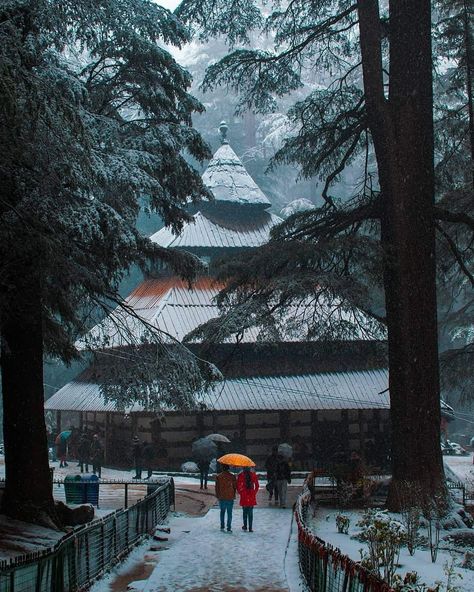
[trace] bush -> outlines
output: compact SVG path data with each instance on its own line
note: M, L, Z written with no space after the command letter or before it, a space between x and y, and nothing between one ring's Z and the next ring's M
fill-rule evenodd
M402 523L390 517L387 511L375 509L369 509L364 514L363 518L357 523L361 530L359 539L367 543L367 552L361 551L362 561L363 565L383 579L391 586L395 573L401 546L406 542L406 530Z
M350 519L347 515L343 514L338 514L335 519L336 521L336 525L339 533L346 534L348 534L349 529L350 525Z

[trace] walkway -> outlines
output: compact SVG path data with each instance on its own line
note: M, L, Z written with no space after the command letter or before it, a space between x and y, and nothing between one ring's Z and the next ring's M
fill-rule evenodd
M170 522L171 530L167 550L162 552L162 556L144 588L144 592L173 592L177 591L196 592L286 592L297 589L289 584L296 579L295 569L296 557L292 548L291 557L286 558L290 535L292 516L291 510L270 507L256 508L254 519L254 533L241 531L242 513L240 508L234 508L233 533L221 532L219 526L219 508L213 507L202 517L184 517L172 518ZM291 570L287 569L287 563L291 563Z

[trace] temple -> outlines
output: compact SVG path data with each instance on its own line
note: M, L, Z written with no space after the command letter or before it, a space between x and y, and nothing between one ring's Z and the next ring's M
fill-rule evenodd
M105 444L106 462L112 466L126 466L133 435L152 442L156 453L155 468L178 468L181 463L191 459L192 439L214 432L225 433L234 445L261 463L273 445L285 441L295 445L296 454L295 462L305 468L315 461L320 467L330 463L334 453L350 455L351 451L367 452L381 467L386 465L389 447L389 414L388 375L380 342L356 336L344 342L310 341L305 335L293 332L277 340L260 334L257 328L246 331L236 339L226 339L206 350L206 358L215 363L226 379L207 394L200 409L185 413L181 411L149 412L136 403L124 412L118 410L113 402L104 400L96 372L89 368L46 401L45 409L57 412L58 429L71 425L89 428L101 434ZM163 247L185 250L197 256L210 267L215 259L256 248L268 241L271 228L282 220L270 211L271 203L248 173L227 140L227 125L220 125L221 143L201 178L215 198L189 207L192 218L177 236L166 227L159 230L149 238ZM218 316L218 309L214 299L221 288L208 273L203 273L192 286L163 269L158 276L145 279L125 300L130 314L119 308L91 331L89 337L97 337L98 342L106 336L106 350L110 352L126 346L131 335L138 342L144 329L138 318L166 333L165 339L179 341L203 323ZM189 349L200 354L201 344L192 342Z

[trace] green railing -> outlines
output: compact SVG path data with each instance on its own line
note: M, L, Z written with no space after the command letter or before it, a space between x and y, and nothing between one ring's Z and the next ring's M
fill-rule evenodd
M297 500L295 508L295 518L298 528L298 546L300 569L308 588L313 592L393 592L392 588L385 582L345 555L338 549L326 543L315 535L307 525L307 520L310 498L309 493L302 493Z
M127 509L119 510L74 531L62 538L54 547L41 552L28 554L9 561L0 561L0 592L73 592L85 589L115 563L165 519L174 500L174 484L171 478L157 485L157 489Z

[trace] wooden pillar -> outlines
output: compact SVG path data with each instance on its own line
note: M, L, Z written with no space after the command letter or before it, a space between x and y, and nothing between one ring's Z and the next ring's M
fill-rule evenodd
M289 424L290 412L288 411L280 411L279 414L280 431L281 439L285 443L289 436Z
M108 448L108 434L109 430L108 429L109 417L109 413L105 411L104 430L104 464L107 464L108 456L107 458Z
M198 412L196 418L197 428L199 438L204 436L204 428L205 430L204 421L204 417L202 412Z
M320 459L317 458L317 454L316 445L318 436L317 423L317 418L318 412L314 410L310 414L311 428L310 426L311 434L311 453L314 465L319 467Z
M61 431L61 411L58 410L56 413L56 431L58 435Z

